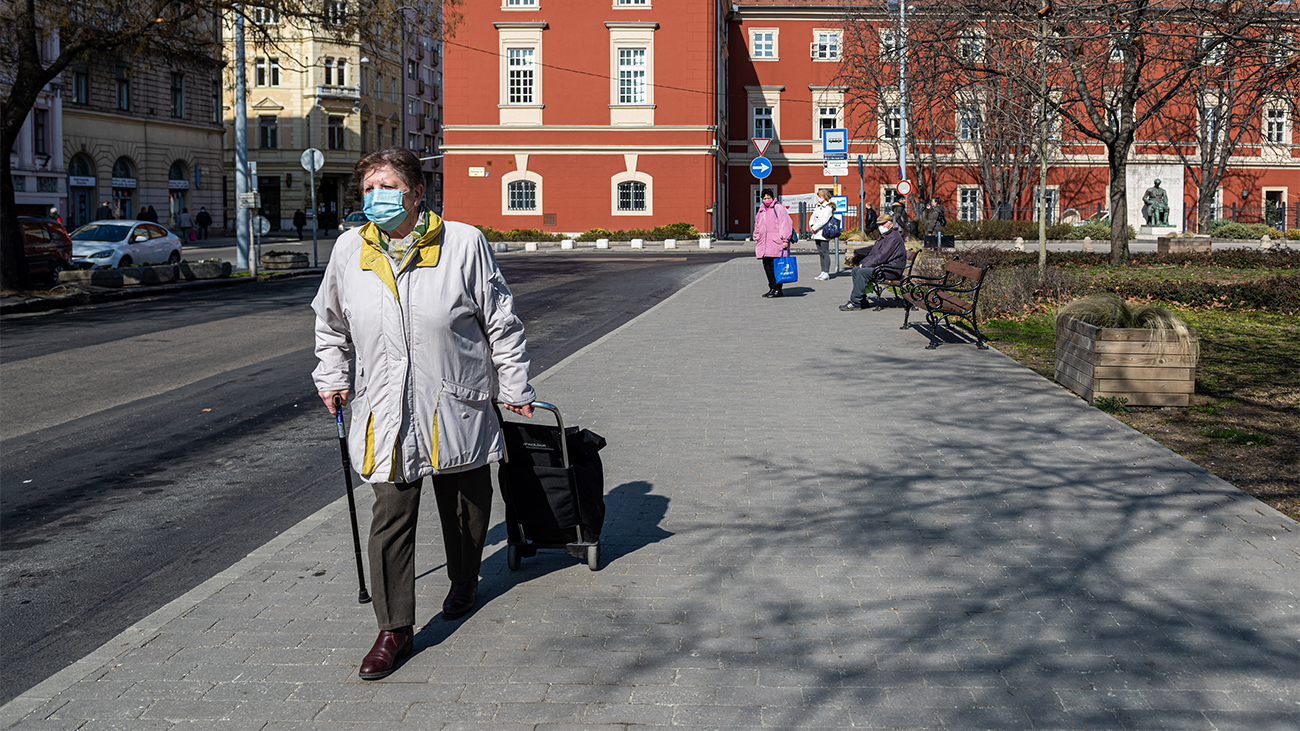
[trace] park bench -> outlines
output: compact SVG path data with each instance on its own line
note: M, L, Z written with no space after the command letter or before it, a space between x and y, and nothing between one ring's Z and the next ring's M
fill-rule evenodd
M883 295L886 288L892 288L900 298L910 288L912 281L912 273L918 270L919 263L924 257L925 253L924 249L908 251L906 264L900 276L896 278L889 278L886 273L879 269L876 270L876 274L872 281L872 285L877 302L876 311L884 309Z
M975 335L978 349L988 349L978 328L976 311L980 289L991 266L981 268L952 259L945 264L942 277L910 276L910 286L902 292L905 309L904 323L900 329L908 329L911 311L924 309L930 328L930 342L926 347L931 350L938 347L937 328L940 322L952 329L951 317L968 322Z

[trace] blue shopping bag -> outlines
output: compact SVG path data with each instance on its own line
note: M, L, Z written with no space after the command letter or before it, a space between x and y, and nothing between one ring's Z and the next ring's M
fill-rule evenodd
M775 279L778 284L791 283L797 282L798 278L796 258L792 256L786 255L775 259L774 263Z

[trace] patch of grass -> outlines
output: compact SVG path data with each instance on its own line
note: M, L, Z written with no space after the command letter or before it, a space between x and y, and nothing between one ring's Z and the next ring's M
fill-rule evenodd
M1204 414L1217 416L1222 414L1220 404L1217 402L1207 402L1207 403L1194 406L1193 408L1196 412Z
M1107 413L1118 414L1124 414L1131 413L1132 409L1128 405L1128 399L1124 397L1094 397L1092 405L1102 411Z
M981 323L981 330L989 340L995 342L999 350L1048 379L1053 378L1055 366L1055 324L1051 314L1035 314L1017 320L1003 319L994 319Z
M1203 436L1235 445L1258 446L1271 446L1274 440L1269 435L1259 434L1233 427L1220 427L1203 428L1199 433Z

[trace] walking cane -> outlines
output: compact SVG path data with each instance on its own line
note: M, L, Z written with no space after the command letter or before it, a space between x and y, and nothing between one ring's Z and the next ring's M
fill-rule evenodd
M343 420L343 401L340 395L335 395L333 402L336 408L336 422L341 452L350 517L359 584L358 602L362 604L371 602L371 598L367 591L363 565L352 480L352 472Z

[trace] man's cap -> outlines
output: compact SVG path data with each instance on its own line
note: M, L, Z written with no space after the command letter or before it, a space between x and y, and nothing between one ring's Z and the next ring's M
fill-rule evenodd
M877 224L891 223L893 220L893 216L890 214L886 214L881 216L877 220Z

